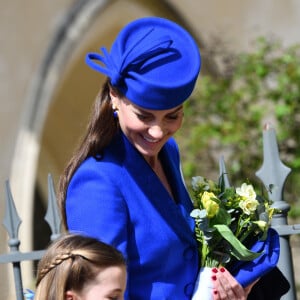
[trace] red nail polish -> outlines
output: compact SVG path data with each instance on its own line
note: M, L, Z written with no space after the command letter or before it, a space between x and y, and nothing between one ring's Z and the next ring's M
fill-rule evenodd
M225 272L225 268L221 267L220 270L221 272Z
M211 277L213 281L216 281L217 279L218 278L214 275Z
M212 272L217 273L218 273L218 269L214 267L212 270Z
M213 290L213 292L216 296L218 293L218 291L217 290Z

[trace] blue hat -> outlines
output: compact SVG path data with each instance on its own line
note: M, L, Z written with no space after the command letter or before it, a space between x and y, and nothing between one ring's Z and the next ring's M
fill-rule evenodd
M181 104L189 97L193 90L201 67L201 61L199 49L196 43L189 33L177 24L169 20L157 17L145 17L131 22L123 28L112 45L110 53L103 47L101 48L103 55L96 53L88 53L86 56L86 63L92 68L106 75L110 78L111 84L123 93L125 97L135 104L146 109L161 110L173 108Z

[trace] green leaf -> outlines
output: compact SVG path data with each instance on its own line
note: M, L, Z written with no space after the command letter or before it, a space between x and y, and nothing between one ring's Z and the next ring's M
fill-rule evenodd
M222 223L226 225L230 225L231 221L231 217L229 213L224 209L220 207L219 211L218 212L210 221L210 225L213 226L213 225Z
M260 256L261 252L259 253L253 252L248 249L237 239L227 225L219 224L213 225L225 240L226 239L230 244L233 248L232 250L232 254L239 260L251 261L252 260Z

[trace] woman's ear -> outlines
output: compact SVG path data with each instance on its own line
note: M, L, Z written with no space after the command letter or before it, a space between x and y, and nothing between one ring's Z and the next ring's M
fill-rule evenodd
M77 300L78 298L75 292L71 291L66 291L65 296L65 300Z
M116 110L118 109L118 101L119 99L115 91L111 88L110 89L110 96L112 104L113 109Z
M112 100L116 98L118 98L117 93L111 88L110 87L109 93Z

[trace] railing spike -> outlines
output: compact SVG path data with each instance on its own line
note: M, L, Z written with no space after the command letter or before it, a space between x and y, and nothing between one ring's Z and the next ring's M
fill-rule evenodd
M269 124L265 124L263 132L263 163L261 168L256 172L256 176L263 182L268 192L269 197L273 202L272 206L279 210L272 218L271 226L278 231L280 238L280 252L281 252L277 266L283 273L289 282L291 287L287 294L283 295L281 299L288 300L296 300L296 291L291 251L289 239L289 235L300 233L300 229L298 229L294 226L288 225L287 217L290 206L284 199L283 191L286 179L291 170L291 169L284 165L280 159L279 154L275 130Z
M55 192L53 180L51 174L48 174L48 206L45 218L51 229L52 233L51 237L51 241L55 240L56 239L60 236L61 230L61 218L58 211L58 206L57 204Z
M282 201L283 197L283 191L285 182L287 177L291 171L291 169L284 165L280 159L279 154L278 146L276 138L276 134L274 128L273 129L269 123L264 126L263 137L264 142L263 151L263 163L260 169L256 172L256 176L263 182L269 194L269 198L275 202Z
M220 178L222 175L222 178L224 185L225 188L229 188L230 186L230 184L226 168L224 160L224 158L222 155L219 160L219 162Z
M12 195L9 182L8 179L5 184L6 190L6 203L5 216L3 220L3 224L7 231L11 240L13 240L18 244L19 244L18 237L18 233L19 227L22 221L21 220L17 212Z
M18 233L19 227L22 222L17 212L12 195L8 179L5 183L6 191L6 207L5 216L3 222L3 224L7 230L8 234L10 238L8 243L10 248L10 253L19 253L19 249L20 241L18 237ZM23 291L22 284L21 269L20 262L13 262L13 272L15 284L16 294L17 300L23 300Z

